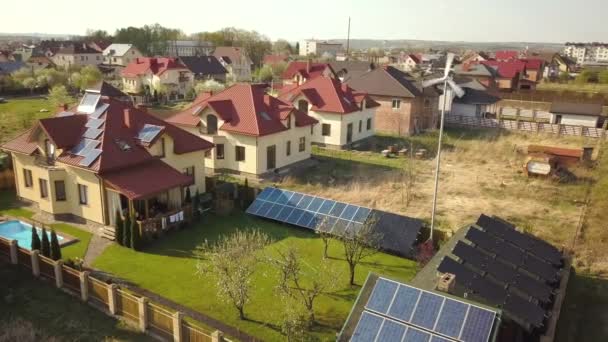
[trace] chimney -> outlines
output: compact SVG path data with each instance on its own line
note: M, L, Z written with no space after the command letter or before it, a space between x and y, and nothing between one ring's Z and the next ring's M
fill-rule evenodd
M135 124L134 121L133 115L128 107L123 110L123 115L124 123L125 127L129 128L133 128Z
M436 289L439 291L451 294L453 294L456 280L456 276L453 274L449 273L445 273L443 274L442 274L437 283Z
M59 110L63 111L67 111L68 109L68 104L65 103L59 106Z

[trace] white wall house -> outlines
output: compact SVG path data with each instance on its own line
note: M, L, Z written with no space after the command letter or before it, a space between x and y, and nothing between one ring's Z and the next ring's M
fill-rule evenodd
M318 145L335 148L342 148L375 135L375 125L374 121L375 111L379 104L372 100L366 93L356 92L351 88L334 78L319 76L295 88L281 94L280 98L291 103L301 111L305 112L320 123L313 128L312 142Z
M103 64L109 65L126 66L137 58L143 57L142 53L135 46L131 44L111 44L102 52L103 58Z
M311 40L303 40L299 42L299 55L302 56L316 55L317 56L331 56L334 58L344 49L342 44L336 43L330 43L325 41Z

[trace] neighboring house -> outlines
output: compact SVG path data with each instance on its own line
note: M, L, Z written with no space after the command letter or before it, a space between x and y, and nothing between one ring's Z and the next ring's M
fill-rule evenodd
M61 48L53 55L52 60L56 66L67 69L75 66L98 65L103 63L103 57L101 52L84 43L75 43L62 48Z
M407 72L414 70L419 68L421 61L419 57L413 54L408 54L400 65L400 69L401 69Z
M450 95L446 104L446 112L452 115L466 116L482 118L487 116L487 114L496 114L496 105L500 99L500 98L489 93L484 85L483 85L473 78L462 77L453 79L466 93L461 97L456 96L453 92L449 92ZM438 110L441 110L443 105L443 95L440 95L438 103Z
M244 49L240 47L217 47L213 54L220 62L228 72L227 79L233 82L251 81L252 77L252 68L253 62L247 55Z
M495 54L495 60L501 62L512 61L516 60L520 57L520 53L518 51L512 50L498 50L500 51L495 51L494 56Z
M561 124L591 127L598 127L600 123L600 118L602 117L603 109L602 104L589 104L577 103L553 102L549 111L551 115L550 119L550 123L557 124Z
M54 66L54 64L50 58L44 55L32 55L27 61L26 63L28 67L29 67L34 71L49 68Z
M545 61L539 58L528 58L524 59L519 60L525 63L525 68L526 72L523 79L537 83L540 82L544 74Z
M98 92L102 96L108 97L125 103L131 105L133 104L131 97L127 94L113 86L105 81L101 81L96 84L88 88L88 90Z
M14 61L14 58L11 51L0 51L0 63L8 62L10 61Z
M222 83L226 83L226 76L228 72L222 65L218 59L214 56L186 56L180 57L180 61L192 72L196 80L214 80Z
M158 50L156 46L151 47L151 51L154 51L158 55L172 57L195 56L207 56L212 54L214 47L211 42L196 40L172 40L168 41L163 45L164 49Z
M291 61L281 76L284 85L300 85L319 76L336 78L337 75L329 63L318 63L309 60L305 61Z
M357 92L347 85L334 78L320 76L310 80L303 84L291 89L283 88L279 98L284 101L292 104L302 112L304 112L319 121L319 125L312 130L312 142L318 145L333 148L343 148L373 136L375 132L374 113L379 104L373 100L365 92Z
M137 58L143 57L142 53L132 44L110 44L103 52L103 64L107 65L118 66L126 66Z
M401 135L409 135L436 128L438 115L438 93L432 88L423 88L413 80L409 74L390 66L375 69L359 77L348 81L349 86L359 91L365 92L380 106L376 109L375 116L376 131Z
M160 231L160 218L169 213L184 210L185 187L189 187L191 192L205 192L205 164L204 153L214 147L211 143L197 136L184 131L145 112L115 99L103 96L98 91L88 90L76 108L68 109L66 105L52 118L41 119L29 130L0 147L12 154L17 196L21 199L34 203L40 210L58 217L113 226L117 212L130 212L137 216L140 230L147 232L151 224Z
M548 68L547 69L548 73L547 77L557 77L561 73L566 73L570 74L576 71L576 62L569 57L560 55L556 53L553 56Z
M324 56L336 58L337 54L343 51L343 45L338 43L330 43L326 41L310 40L304 40L299 42L299 56L310 56L312 55L320 57Z
M478 51L474 51L466 54L461 58L461 64L467 64L477 63L491 59L486 53L481 51L477 52Z
M0 62L0 76L5 76L10 75L23 68L27 67L27 66L24 62L18 61L11 61L7 62Z
M376 68L376 66L374 63L359 61L333 61L329 63L330 65L335 72L336 76L343 82L347 82L349 79L356 78Z
M146 101L146 97L152 96L157 97L162 95L166 96L170 99L178 99L183 98L193 87L194 78L192 72L177 58L158 57L160 58L141 57L143 58L137 58L125 67L121 72L122 77L123 89L132 96L135 103Z
M469 77L473 78L490 90L497 89L497 81L498 73L496 68L486 65L482 63L465 63L453 66L453 70L454 74L461 77Z
M537 83L528 81L525 79L526 71L526 63L520 60L500 61L491 60L482 62L482 64L495 69L497 73L496 78L496 84L499 91L513 91L521 89L535 89Z
M265 65L272 66L283 63L286 64L289 62L289 56L286 54L271 54L273 55L268 55L264 56L263 63Z
M309 159L311 155L311 138L312 128L318 121L289 104L266 93L266 85L236 84L214 95L207 93L200 94L189 108L168 119L167 121L191 132L202 136L216 145L214 152L205 156L207 167L217 173L224 172L246 175L258 176L286 168Z

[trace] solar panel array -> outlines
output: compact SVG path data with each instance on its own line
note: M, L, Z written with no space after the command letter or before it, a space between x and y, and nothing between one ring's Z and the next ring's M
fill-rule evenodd
M105 113L108 108L109 108L109 104L105 103L102 104L94 109L94 110L90 115L91 119L92 118L98 119L103 113Z
M322 198L276 188L266 187L258 196L248 209L247 213L292 224L309 229L321 231L339 235L356 233L360 230L372 211L371 209Z
M271 187L266 187L246 211L250 214L291 224L316 231L320 231L339 236L351 236L357 233L372 216L375 221L374 229L382 235L380 246L383 250L409 257L413 254L414 246L423 224L420 220L359 206L305 194Z
M145 124L139 132L138 135L138 139L142 141L143 142L149 143L150 142L161 132L164 127L155 125L147 124Z
M97 107L97 104L101 98L101 94L95 94L87 92L83 97L77 109L78 112L83 113L90 114L94 112Z
M79 156L85 156L94 148L99 144L99 141L91 139L85 138L83 138L79 143L78 145L74 147L70 152Z
M97 139L103 132L103 130L98 128L93 128L89 127L85 132L83 136L86 138L91 139Z
M422 290L408 285L383 278L379 278L376 283L353 334L351 341L433 341L442 342L447 341L486 342L490 339L496 316L496 312L433 292Z
M102 151L103 150L97 149L91 149L91 150L87 152L83 159L80 161L79 165L83 166L88 167L101 155Z

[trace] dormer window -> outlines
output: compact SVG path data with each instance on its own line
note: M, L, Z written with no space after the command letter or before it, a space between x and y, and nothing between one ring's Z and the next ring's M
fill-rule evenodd
M299 110L304 113L308 114L309 105L307 101L305 100L299 100L298 103L298 110Z
M289 115L286 120L286 128L289 129L291 128L291 115Z
M55 146L50 140L46 139L45 142L45 155L46 155L48 160L54 160L55 156Z
M218 125L218 121L216 116L211 114L209 114L208 116L207 114L206 120L207 134L215 134L217 133Z

